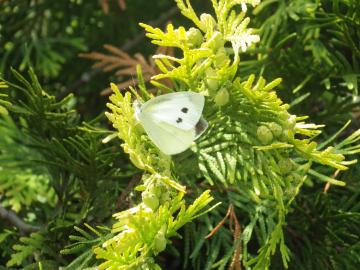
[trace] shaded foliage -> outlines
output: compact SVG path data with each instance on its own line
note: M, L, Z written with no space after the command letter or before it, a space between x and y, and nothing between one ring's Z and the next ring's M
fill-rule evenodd
M7 269L137 269L286 269L357 269L360 263L359 166L356 162L360 148L359 116L360 6L358 1L273 0L149 1L45 1L0 1L0 153L0 269ZM206 95L204 117L209 121L209 129L187 152L171 157L162 154L153 144L133 117L133 100L149 100L160 93L189 90ZM104 118L106 98L98 96L105 87L103 94L113 92ZM152 42L143 42L143 28ZM89 59L97 61L92 69Z

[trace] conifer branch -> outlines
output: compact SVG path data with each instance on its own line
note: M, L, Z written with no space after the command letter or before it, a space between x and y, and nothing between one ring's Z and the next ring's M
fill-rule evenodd
M159 71L155 64L154 60L150 57L147 60L141 53L137 53L133 56L131 56L119 48L109 44L105 44L104 47L108 52L107 54L99 52L93 52L81 54L78 56L96 61L92 68L96 69L100 68L104 72L115 72L115 76L119 78L121 82L115 85L120 89L127 89L131 86L140 82L135 78L138 66L141 68L143 75L143 81L146 82L150 81L152 77L158 73ZM160 47L156 50L156 54L162 54L173 55L173 49L165 47ZM108 95L112 93L111 87L108 87L101 91L101 95ZM164 82L169 86L171 86L171 82Z
M102 71L101 67L97 69L93 69L82 74L79 79L73 82L73 83L57 96L57 100L60 100L67 96L68 94L78 90L81 87L85 84L89 83L94 77L102 72ZM175 6L162 14L158 19L151 22L149 23L156 26L158 26L169 20L172 17L179 12L178 8ZM132 39L125 42L123 46L121 46L121 50L126 51L127 51L138 45L145 37L144 33L141 33L136 36Z
M41 228L42 227L31 225L26 223L20 218L17 215L14 211L5 209L1 204L0 207L0 217L8 221L17 228L18 228L21 233L23 234L27 234L33 232L39 231Z
M148 6L149 10L142 9L139 1L113 0L56 2L53 6L36 0L30 7L23 1L0 1L5 8L0 8L0 35L6 39L2 50L0 89L0 194L5 194L0 206L0 238L1 268L42 269L149 269L154 270L178 268L199 270L206 269L304 269L314 265L318 269L357 269L360 263L359 166L355 165L360 153L360 138L358 105L360 57L359 1L308 1L212 0L197 13L190 0L175 0L181 13L193 22L193 27L169 24L167 28L141 24L154 44L176 50L176 54L158 50L152 59L123 51L139 44L144 36L139 34L122 48L108 44L103 52L91 53L97 63L95 68L81 77L82 82L71 91L89 82L100 72L111 71L116 77L107 115L116 131L104 127L104 118L98 117L85 124L75 110L79 107L84 115L104 109L100 104L95 108L92 103L83 103L83 97L70 95L59 101L45 90L71 84L74 74L82 74L81 65L70 65L69 60L87 47L96 48L103 37L100 33L120 21L114 16L105 17L103 13L116 13L126 1L130 11L157 12L162 4ZM161 93L189 90L203 94L206 100L202 114L209 124L208 130L185 152L171 157L163 155L150 140L134 115L134 98L146 102ZM13 70L17 83L11 81L10 64L21 71L32 65L46 85L44 89L31 70L28 78ZM132 12L123 12L120 16L129 17L130 25L134 28ZM112 214L115 220L111 229L106 227ZM175 249L183 251L177 259L173 257ZM123 151L117 146L116 136L120 138ZM306 112L316 124L308 123ZM267 83L265 79L279 77L283 77ZM351 116L352 123L342 125Z

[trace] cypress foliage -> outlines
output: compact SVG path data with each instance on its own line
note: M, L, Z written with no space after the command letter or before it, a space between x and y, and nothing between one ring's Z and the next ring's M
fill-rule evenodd
M212 0L208 2L184 0L150 2L138 1L55 1L16 1L0 1L0 60L1 64L0 103L0 269L308 269L357 269L360 264L359 166L357 160L360 150L359 97L358 93L360 50L360 5L357 1L273 0ZM164 93L190 90L204 95L206 100L203 115L210 127L186 152L173 156L164 155L150 140L134 116L134 100L146 101ZM97 61L90 71L88 59ZM141 43L143 28L148 39ZM137 44L143 55L132 51ZM125 26L117 36L119 25ZM107 52L100 52L103 44Z

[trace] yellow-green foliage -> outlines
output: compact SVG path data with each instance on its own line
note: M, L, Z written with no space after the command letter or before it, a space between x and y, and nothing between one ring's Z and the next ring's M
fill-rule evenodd
M18 212L36 202L47 203L53 206L55 205L57 198L54 189L49 187L50 179L46 172L37 170L37 168L26 168L26 164L29 164L33 159L37 159L40 157L35 152L30 150L26 147L18 144L18 139L21 135L21 131L16 126L15 122L9 116L5 115L0 118L0 132L1 136L0 141L1 156L0 161L0 194L2 194L2 206L9 207L16 212ZM26 162L22 162L23 157L27 158Z
M47 243L47 241L43 234L39 232L34 232L28 237L21 237L20 240L21 244L17 244L12 247L16 251L12 255L10 260L7 262L7 266L10 267L17 265L19 266L26 259L31 256L35 254L43 254L41 255L47 254L54 257L57 255L50 247L51 243Z
M55 205L56 197L54 192L51 188L49 191L48 184L49 180L46 175L38 175L34 174L31 170L24 170L20 175L18 170L11 171L10 169L5 171L0 169L0 193L6 196L2 203L3 206L9 206L16 212L20 211L24 207L30 206L34 202L46 202Z
M125 152L129 154L131 160L135 166L153 175L153 178L170 185L179 190L184 191L184 187L180 185L171 179L171 170L170 172L171 158L163 154L157 149L143 133L141 125L137 123L134 117L134 110L132 106L131 94L128 91L124 96L120 93L115 84L110 84L114 93L109 99L113 102L108 104L108 106L113 112L106 114L110 121L112 121L113 125L118 131L119 138L125 142L122 145Z
M142 203L130 209L113 215L119 221L114 224L112 232L118 234L103 244L102 248L98 247L94 251L99 259L104 259L107 261L99 265L99 269L136 269L143 267L150 269L160 269L152 257L165 249L169 237L177 236L177 230L187 223L205 212L200 213L213 199L207 190L195 200L193 204L186 208L184 198L185 187L175 181L171 171L172 162L170 157L163 154L154 146L144 133L142 127L135 120L130 91L122 95L114 84L110 84L114 92L110 99L112 103L108 105L112 112L107 114L108 118L113 122L113 126L118 130L118 136L123 142L122 146L135 166L144 171L142 179L143 185L138 186L137 190L142 191Z
M198 17L188 1L176 0L182 14L194 22L195 27L187 29L169 24L165 31L143 24L149 38L157 45L175 47L179 52L179 56L155 55L156 63L162 73L153 77L153 84L164 89L169 89L156 80L167 78L174 82L174 91L198 91L207 97L203 115L209 122L209 128L193 148L186 160L172 164L171 158L160 153L149 140L134 117L131 94L127 92L123 96L113 84L114 93L110 99L112 103L108 105L112 112L107 114L116 129L125 151L136 166L144 171L143 184L137 189L143 191L142 204L123 212L113 215L119 220L112 229L119 234L95 250L98 257L106 260L99 268L104 269L138 269L141 264L147 269L159 269L151 257L165 248L168 238L175 235L176 230L170 234L172 221L178 219L183 210L177 216L173 214L183 203L184 182L194 182L205 178L209 184L219 188L230 187L241 195L241 201L231 200L239 196L229 196L229 201L247 216L248 223L244 225L241 239L243 264L254 269L269 269L272 255L279 249L285 268L290 258L290 253L285 244L283 229L290 206L305 181L309 181L314 178L338 185L346 185L343 181L333 179L316 171L312 167L314 162L340 170L346 170L347 166L357 161L345 161L344 155L358 153L360 149L359 145L349 146L360 140L359 132L352 135L341 144L321 150L325 144L319 146L314 140L322 126L304 122L307 117L289 114L289 105L283 103L276 94L275 87L281 83L281 78L268 83L260 76L256 81L254 74L245 79L239 76L240 53L260 39L247 26L250 20L245 15L247 9L246 4L257 5L259 0L211 0L216 15L202 14ZM251 239L256 239L260 247L257 254L249 254L247 246ZM199 211L212 199L205 192L198 200L202 201ZM195 214L179 223L190 222ZM240 5L242 11L238 13L235 5ZM194 169L187 172L185 164ZM171 187L181 191L177 195ZM180 174L183 178L176 180ZM226 47L230 41L231 47Z
M8 112L4 106L1 105L9 105L9 102L7 102L4 100L2 100L2 98L6 98L8 96L5 94L0 93L0 116L1 114L6 115L9 113ZM6 88L8 87L5 82L0 82L0 89L2 88Z
M182 226L191 221L200 215L204 214L207 212L198 213L213 200L209 195L209 191L206 191L196 199L192 205L186 207L183 198L183 193L181 192L174 198L165 202L154 211L141 204L128 210L115 214L114 217L118 220L113 227L113 232L118 233L117 235L103 244L102 248L98 247L94 251L98 257L107 261L98 266L99 269L142 269L160 269L158 265L154 263L153 256L164 250L170 237L177 236L177 232Z

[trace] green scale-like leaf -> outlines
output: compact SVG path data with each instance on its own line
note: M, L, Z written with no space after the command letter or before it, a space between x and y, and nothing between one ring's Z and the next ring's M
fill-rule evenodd
M269 269L272 256L279 250L284 267L288 267L291 251L287 248L283 228L292 203L298 194L304 182L314 177L322 181L341 186L345 182L333 179L313 169L314 163L340 170L347 170L349 165L357 161L345 161L345 155L359 152L358 145L345 146L358 143L359 135L350 136L338 147L329 147L323 150L314 139L319 133L322 126L304 122L307 117L293 115L288 111L290 107L278 97L275 89L281 82L281 78L268 83L260 75L256 82L254 74L244 78L237 76L242 73L239 54L248 50L260 38L248 27L249 19L245 15L248 3L255 6L261 1L223 0L212 0L215 16L208 14L196 15L189 1L176 0L181 13L192 21L197 28L186 29L169 24L165 31L142 24L153 43L163 46L175 47L180 52L177 57L162 55L154 56L161 73L153 77L153 84L163 89L170 89L155 80L167 78L174 82L173 91L196 91L207 97L203 113L210 127L189 151L171 158L160 153L136 123L130 93L121 94L113 84L114 95L109 99L113 102L108 105L112 112L108 116L123 142L123 147L135 165L146 172L142 179L144 183L137 188L142 192L143 202L135 207L115 215L119 220L112 229L119 234L96 251L98 257L107 260L101 265L101 269L132 269L141 265L151 268L151 258L160 251L155 248L157 239L163 234L165 238L175 235L169 232L174 219L174 211L179 209L178 218L186 213L182 198L185 184L196 190L211 186L227 192L228 200L242 217L243 227L241 237L229 245L226 237L207 240L211 246L216 242L218 250L213 252L206 262L207 267L223 267L230 262L231 256L240 242L242 250L241 260L244 265L252 269ZM220 214L217 209L206 214L207 223L205 228L213 228ZM202 238L197 238L191 258L200 261L199 251L207 242ZM249 252L250 242L257 242L258 253ZM166 190L171 195L166 199L161 199L159 190ZM216 263L219 248L227 255ZM176 197L169 187L182 190ZM181 226L193 219L184 217ZM203 208L210 199L206 199L200 208ZM169 208L169 201L176 205ZM145 222L144 229L138 225ZM141 98L135 92L133 97ZM137 257L134 250L140 251Z

